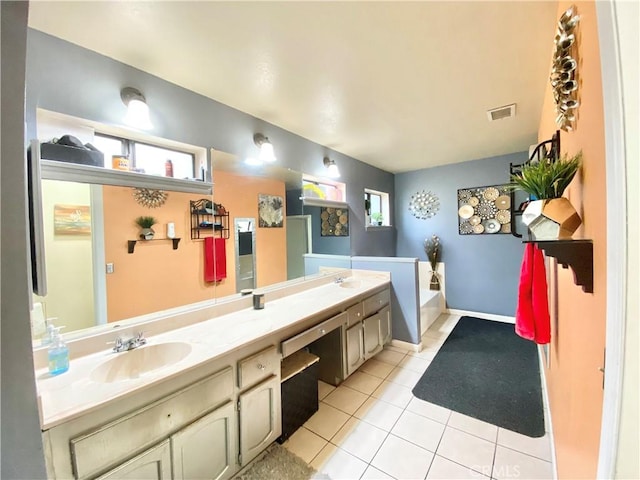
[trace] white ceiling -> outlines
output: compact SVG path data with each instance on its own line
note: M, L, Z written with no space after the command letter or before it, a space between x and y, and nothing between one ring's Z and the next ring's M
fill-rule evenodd
M557 2L162 2L30 2L30 26L138 68L284 128L298 135L388 171L400 172L526 150L535 142L551 57ZM516 102L516 117L493 122L487 120L486 110Z

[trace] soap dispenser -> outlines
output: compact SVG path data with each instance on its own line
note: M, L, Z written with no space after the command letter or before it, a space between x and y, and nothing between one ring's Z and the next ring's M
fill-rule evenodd
M45 320L45 332L41 340L41 345L51 345L53 337L55 328L54 321L57 321L57 317L52 317Z
M52 375L58 375L66 372L69 368L69 349L60 336L60 331L61 327L52 327L52 334L51 343L48 352L48 359L49 373Z

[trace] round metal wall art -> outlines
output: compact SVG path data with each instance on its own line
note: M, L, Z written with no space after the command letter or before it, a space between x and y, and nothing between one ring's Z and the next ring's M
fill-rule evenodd
M408 208L412 215L419 219L428 219L434 216L439 209L440 205L438 197L430 191L422 191L412 195L409 204L409 208Z
M577 33L576 28L580 20L576 7L573 5L563 13L558 22L556 34L554 41L555 48L550 79L556 110L556 123L561 130L568 131L575 129L576 116L579 105L578 86L579 88L578 70Z
M149 208L157 208L161 206L165 203L168 196L168 193L162 190L151 189L143 188L134 188L133 196L138 203L143 206Z

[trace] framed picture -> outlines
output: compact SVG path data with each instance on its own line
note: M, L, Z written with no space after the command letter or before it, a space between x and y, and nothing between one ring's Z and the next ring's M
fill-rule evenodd
M507 185L466 188L458 190L458 209L459 235L506 234L511 234L511 198Z
M259 222L258 226L264 228L283 227L284 213L284 204L283 197L275 195L259 194L258 202Z
M321 236L349 236L349 212L348 208L342 208L322 207L320 212L321 230Z
M54 235L91 235L91 222L90 207L86 205L54 205Z

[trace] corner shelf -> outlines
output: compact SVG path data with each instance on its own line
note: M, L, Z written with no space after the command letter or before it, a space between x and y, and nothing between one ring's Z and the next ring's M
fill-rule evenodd
M207 237L215 236L218 232L220 237L227 239L230 237L229 218L229 213L225 211L224 213L212 213L218 206L208 199L204 198L199 200L190 201L191 231L191 239L195 240ZM207 212L206 204L212 206L211 213ZM208 226L202 226L202 222L207 222ZM213 219L213 223L208 221Z
M171 240L173 245L173 250L176 250L181 239L179 238L159 238L161 239L141 240L128 240L128 253L133 255L137 242L146 243L146 242L161 241Z
M584 293L593 293L593 245L592 240L570 240L532 240L522 242L524 243L534 243L548 255L554 257L565 268L571 267L574 274L574 284L581 286Z

